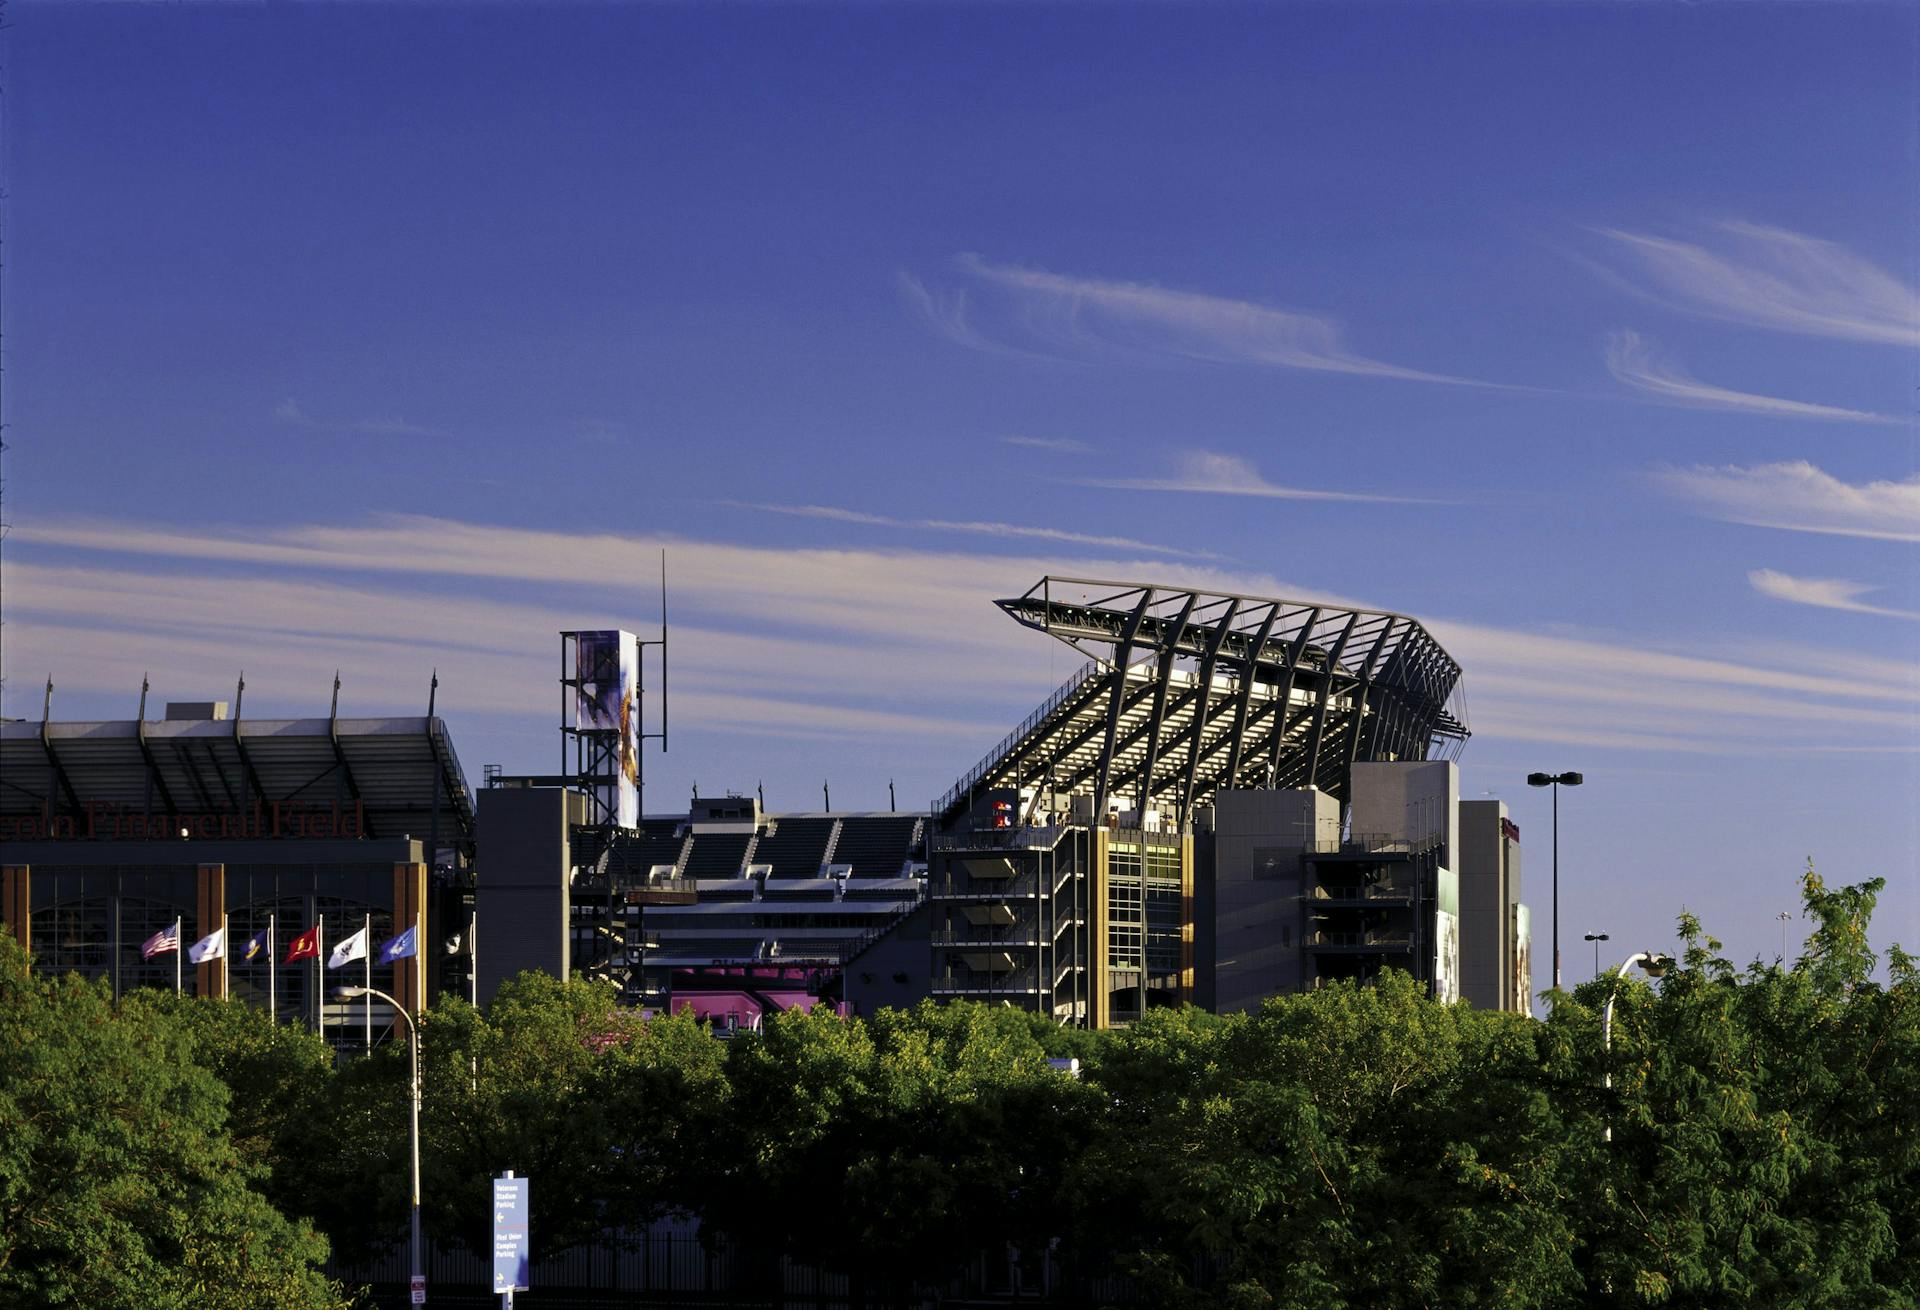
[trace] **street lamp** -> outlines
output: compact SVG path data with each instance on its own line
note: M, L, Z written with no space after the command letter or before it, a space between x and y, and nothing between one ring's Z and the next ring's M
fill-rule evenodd
M406 1008L391 996L371 987L348 985L335 989L336 998L347 1000L368 996L377 997L388 1003L405 1020L409 1034L411 1070L410 1123L411 1191L410 1243L412 1286L424 1286L420 1216L421 1187L420 1182L419 1122L421 1100L418 1031Z
M1583 940L1594 943L1595 971L1595 977L1599 976L1600 972L1599 955L1600 950L1599 943L1610 940L1610 935L1604 932L1599 933L1587 933L1583 935Z
M1603 1088L1611 1089L1611 1025L1619 981L1625 977L1630 969L1638 963L1650 977L1659 978L1672 964L1672 957L1654 952L1637 952L1625 960L1618 969L1603 1010ZM1611 1143L1612 1131L1610 1121L1604 1131L1604 1140Z
M1527 782L1530 787L1553 787L1553 834L1552 881L1553 899L1552 922L1553 952L1553 986L1556 991L1561 988L1561 961L1558 932L1558 860L1557 805L1558 789L1560 785L1577 786L1584 782L1583 774L1576 772L1553 774L1536 772L1528 775Z

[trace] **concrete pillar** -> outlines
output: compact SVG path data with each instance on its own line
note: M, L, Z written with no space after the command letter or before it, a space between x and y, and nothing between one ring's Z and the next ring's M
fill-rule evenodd
M435 944L430 938L427 917L428 868L425 863L396 863L393 872L393 931L396 936L415 927L416 954L412 957L394 961L394 995L411 1014L418 1014L426 1007L426 961Z
M225 910L224 864L202 864L197 867L197 886L196 927L179 946L183 953L192 942L200 940L223 926ZM223 998L227 995L227 960L219 959L194 966L194 991L197 996ZM233 946L230 941L227 945L229 952Z
M31 953L30 892L30 867L26 865L7 865L0 869L0 921L4 921L23 950Z

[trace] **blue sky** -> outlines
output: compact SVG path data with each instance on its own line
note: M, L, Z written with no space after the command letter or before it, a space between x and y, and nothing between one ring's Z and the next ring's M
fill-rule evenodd
M557 628L651 622L658 549L674 570L674 745L649 763L650 809L763 782L772 807L884 806L889 778L906 805L940 792L1074 666L1067 653L991 609L1048 571L1356 601L1421 616L1462 662L1475 737L1462 758L1464 795L1505 797L1523 828L1536 924L1547 922L1547 807L1525 772L1581 768L1590 782L1562 805L1562 934L1662 944L1686 904L1742 958L1773 954L1807 856L1832 880L1891 879L1877 937L1920 943L1920 471L1915 122L1920 15L1907 6L176 6L23 4L10 8L5 82L7 507L5 713L36 717L49 671L59 717L127 717L148 671L158 699L226 695L244 667L249 715L323 712L336 666L346 713L419 712L431 668L468 770L553 766Z

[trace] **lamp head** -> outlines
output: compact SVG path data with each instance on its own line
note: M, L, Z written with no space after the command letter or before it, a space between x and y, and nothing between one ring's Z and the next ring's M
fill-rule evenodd
M1529 786L1538 787L1545 787L1549 785L1555 780L1553 775L1542 772L1528 773L1526 781Z
M1662 976L1674 965L1674 958L1670 955L1653 953L1649 952L1641 962L1641 968L1651 977L1657 978Z
M1581 785L1584 780L1583 773L1570 771L1559 774L1554 780L1562 785L1575 786Z
M368 994L368 989L362 986L352 985L343 985L332 989L332 996L338 1000L348 1000L355 999Z
M1610 935L1603 932L1601 933L1588 933L1583 935L1583 939L1590 942L1602 942L1610 940Z

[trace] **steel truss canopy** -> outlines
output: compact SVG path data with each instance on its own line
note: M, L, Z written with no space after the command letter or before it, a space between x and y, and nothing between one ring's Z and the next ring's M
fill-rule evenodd
M1094 814L1104 814L1122 799L1127 810L1157 809L1182 825L1220 789L1317 787L1345 801L1354 761L1451 759L1469 735L1460 698L1461 669L1419 622L1404 615L1317 603L1049 575L1019 597L995 602L1015 620L1067 643L1090 660L933 806L944 822L968 810L982 791L1022 787L1092 796Z
M34 818L71 836L173 835L180 826L201 837L296 835L340 830L351 815L343 834L383 839L409 836L472 855L474 835L473 801L443 720L433 716L383 718L339 718L0 723L0 816Z

